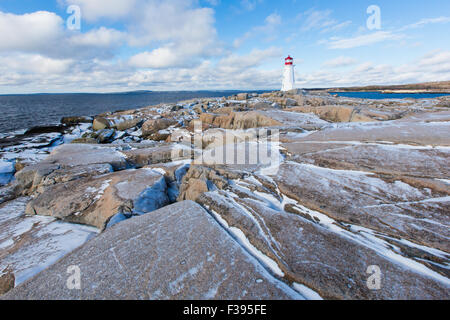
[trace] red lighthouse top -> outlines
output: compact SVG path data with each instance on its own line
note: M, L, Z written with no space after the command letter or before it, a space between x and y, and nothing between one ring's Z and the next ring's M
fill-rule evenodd
M293 65L293 58L289 55L285 60L285 65Z

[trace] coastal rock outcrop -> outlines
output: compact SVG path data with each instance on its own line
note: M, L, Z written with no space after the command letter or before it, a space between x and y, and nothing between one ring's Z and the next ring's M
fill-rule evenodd
M142 134L144 137L148 137L152 135L153 134L155 134L161 130L167 129L169 127L178 123L176 120L167 119L161 118L162 119L157 119L147 120L142 126Z
M102 147L93 145L75 144L67 144L57 148L44 160L36 164L27 166L15 175L17 184L22 193L28 194L35 191L41 184L42 180L49 175L55 172L52 177L57 179L69 181L79 177L88 176L105 173L108 170L119 170L127 168L126 156L122 153L113 147ZM62 178L55 178L58 174Z
M6 294L5 298L44 299L272 299L449 299L450 278L449 209L449 123L448 98L374 100L338 97L322 91L293 90L289 92L248 93L221 98L194 99L176 104L166 104L99 115L89 122L83 118L66 118L62 125L37 129L24 135L0 139L0 160L9 184L0 188L0 271L9 266L18 287ZM65 285L69 265L79 265L83 274L82 290L68 290ZM375 269L381 275L377 287L369 282Z
M0 295L7 293L9 291L14 288L15 284L15 277L13 273L7 269L0 271Z
M250 192L245 186L253 185L250 178L236 186L236 191L204 193L197 201L216 214L230 233L241 239L253 250L273 273L289 282L301 284L312 289L325 299L427 299L448 297L447 287L449 283L443 275L435 274L435 278L431 278L427 275L405 270L403 266L391 262L390 258L380 251L351 236L352 232L336 232L332 225L325 227L312 219L304 218L312 211L300 206L296 206L293 201L288 212L284 210L283 201L276 200L276 196L267 191ZM379 290L369 290L366 283L368 267L374 265L378 266L383 273L383 282L390 285L382 285Z
M302 299L301 295L284 283L276 279L268 272L224 231L219 225L203 208L191 201L185 201L164 208L147 215L125 221L108 230L29 281L9 292L1 299L101 299L226 299ZM81 290L71 290L66 287L67 268L72 265L78 265L83 275Z
M111 218L118 214L125 216L138 215L153 211L168 204L167 187L164 177L161 173L146 168L137 170L131 169L94 177L84 178L50 186L29 203L26 210L26 214L35 214L55 217L70 222L90 225L101 229L105 228Z
M245 129L262 127L269 126L277 126L282 124L266 116L257 112L232 112L227 115L202 114L199 119L204 123L217 127L225 129Z
M223 189L228 183L227 180L220 176L214 169L203 166L193 165L186 174L183 178L180 188L180 196L178 197L178 201L188 200L192 200L194 201L198 199L198 197L212 189L217 188Z
M136 126L143 121L141 118L130 115L120 115L113 117L96 117L93 122L93 130L97 131L105 129L115 129L121 131L123 131Z

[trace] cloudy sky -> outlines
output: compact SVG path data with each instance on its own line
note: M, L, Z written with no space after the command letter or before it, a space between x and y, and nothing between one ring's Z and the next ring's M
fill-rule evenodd
M295 58L297 87L323 87L378 84L390 84L450 80L450 2L446 0L373 0L369 1L339 0L330 1L288 0L165 0L0 0L0 93L69 92L102 92L144 90L257 89L280 89L283 58L289 54ZM380 8L380 20L375 11L367 10L372 4ZM67 8L80 8L81 20L77 19L76 11Z

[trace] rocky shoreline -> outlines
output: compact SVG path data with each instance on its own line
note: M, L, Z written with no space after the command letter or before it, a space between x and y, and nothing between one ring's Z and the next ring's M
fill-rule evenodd
M0 289L1 299L450 299L450 176L448 167L450 150L450 98L387 100L366 100L331 96L325 92L293 90L285 93L240 94L229 97L198 99L88 117L63 118L60 126L35 128L18 135L4 135L0 139ZM67 285L67 269L75 265L81 270L81 288L72 290ZM369 283L374 265L381 271L380 287L372 288ZM270 162L252 153L252 146L269 151ZM218 155L233 154L231 161L217 161Z

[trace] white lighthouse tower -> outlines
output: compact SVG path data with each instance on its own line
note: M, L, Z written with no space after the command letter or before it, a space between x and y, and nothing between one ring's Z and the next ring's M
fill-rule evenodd
M285 63L283 77L282 87L281 91L289 91L294 89L295 81L294 75L294 71L293 58L289 56L285 59Z

